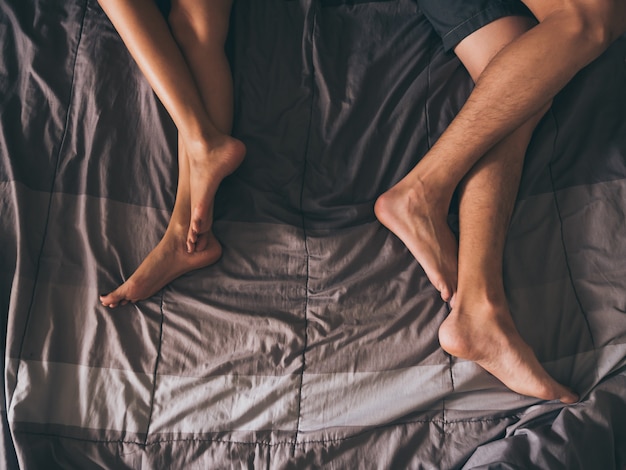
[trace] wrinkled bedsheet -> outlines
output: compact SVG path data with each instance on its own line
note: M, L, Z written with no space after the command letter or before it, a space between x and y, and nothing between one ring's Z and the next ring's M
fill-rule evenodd
M0 5L0 309L3 362L1 467L12 468L360 468L625 468L626 455L626 38L622 38L564 88L534 133L505 250L505 282L513 316L520 331L552 376L582 393L581 403L570 406L519 396L471 362L451 358L438 347L437 329L449 311L403 244L377 221L372 210L376 197L405 175L440 135L470 92L472 82L453 55L445 52L414 1L236 0L228 46L235 86L235 135L247 144L247 156L241 167L223 182L217 197L215 231L225 250L218 264L180 277L148 300L113 310L101 307L97 297L125 280L165 232L176 190L176 133L174 127L95 0L4 0Z

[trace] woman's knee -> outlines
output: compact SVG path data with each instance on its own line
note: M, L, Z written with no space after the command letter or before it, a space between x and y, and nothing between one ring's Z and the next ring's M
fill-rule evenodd
M196 40L192 22L188 11L178 1L173 1L172 6L169 13L168 20L172 34L181 48L184 48L188 46L192 46Z
M181 47L192 47L200 45L212 47L222 47L227 35L229 10L220 5L225 2L214 0L208 0L204 2L196 0L179 0L173 1L168 20L172 33Z

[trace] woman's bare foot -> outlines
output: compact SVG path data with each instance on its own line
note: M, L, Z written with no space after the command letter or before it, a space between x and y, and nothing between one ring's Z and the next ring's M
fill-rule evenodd
M127 303L142 300L151 296L174 279L187 272L213 264L220 258L222 251L221 245L211 231L197 236L196 249L193 253L188 253L186 247L187 227L171 223L163 238L159 243L148 255L127 281L110 293L99 297L102 305L113 308Z
M441 347L451 355L475 362L501 381L510 389L520 394L547 400L559 400L564 403L569 404L577 402L579 398L574 392L555 381L545 370L539 362L530 346L521 338L511 317L506 303L499 305L492 305L486 302L482 305L473 305L471 310L462 304L462 300L457 298L457 305L439 328L439 338Z
M187 146L187 153L189 157L190 177L191 218L188 231L186 247L189 252L197 250L196 244L199 236L210 231L212 222L212 205L215 194L221 181L235 170L242 162L246 152L245 145L240 141L227 135L223 135L218 139L214 139L213 144L207 152L205 145Z
M448 207L435 207L427 198L428 193L424 187L419 185L407 187L398 184L380 196L375 203L374 210L379 221L403 241L409 250L421 265L431 283L441 294L442 299L447 302L452 301L457 287L457 263L458 243L447 222L447 215Z

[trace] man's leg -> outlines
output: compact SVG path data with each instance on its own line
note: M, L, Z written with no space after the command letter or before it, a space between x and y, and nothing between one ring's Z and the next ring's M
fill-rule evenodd
M375 209L380 220L404 242L424 268L429 278L446 301L452 297L456 288L456 271L453 267L457 252L446 221L449 205L455 188L475 164L492 147L539 112L578 71L605 50L609 43L626 29L626 2L619 0L525 0L527 5L541 22L505 46L485 68L467 102L441 137L411 172L377 201Z
M470 171L461 183L459 214L460 232L458 258L458 286L451 313L441 326L439 336L442 348L454 356L474 361L491 373L516 392L545 399L559 399L568 403L576 402L577 396L550 377L538 361L532 350L521 338L510 315L502 278L503 254L507 231L519 184L525 153L535 127L547 108L546 104L543 109L507 137L494 146ZM504 17L489 24L469 36L456 47L455 51L476 82L487 65L500 50L533 26L535 22L525 17Z
M474 361L499 379L512 390L522 394L550 400L555 399L571 404L579 398L547 374L531 349L519 335L509 311L503 283L503 254L507 232L517 193L526 151L536 125L549 106L545 105L543 109L507 137L494 146L470 171L460 185L459 221L460 225L458 270L458 288L452 311L440 328L439 335L442 348L454 356ZM493 56L503 47L534 25L531 19L522 17L506 17L489 24L468 37L457 46L455 52L476 81Z
M180 0L173 2L170 20L172 32L193 77L193 86L201 96L199 102L218 130L225 135L230 133L232 122L232 83L229 66L223 50L231 0L200 2L193 0ZM179 133L179 173L177 194L172 216L164 237L127 281L111 293L101 297L101 303L111 307L146 298L177 277L185 273L214 263L221 256L221 246L210 230L213 199L208 201L208 211L205 217L207 230L196 235L193 250L188 249L192 194L190 159L182 137Z

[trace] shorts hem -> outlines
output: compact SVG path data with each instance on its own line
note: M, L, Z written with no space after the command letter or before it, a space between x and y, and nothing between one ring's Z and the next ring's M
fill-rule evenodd
M442 37L443 45L445 50L449 51L453 49L464 39L488 24L500 18L511 16L516 16L533 17L530 12L521 2L519 5L511 4L505 4L493 5L477 13L464 21L451 30Z

